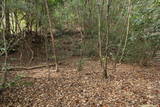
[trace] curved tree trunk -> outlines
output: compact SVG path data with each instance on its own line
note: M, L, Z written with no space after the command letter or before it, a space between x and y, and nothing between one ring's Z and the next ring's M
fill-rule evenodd
M47 13L48 19L49 24L50 34L52 41L53 52L55 61L55 65L56 67L55 71L58 71L58 65L56 53L55 44L55 39L53 35L52 28L52 24L50 16L48 4L47 0L45 0L45 4Z

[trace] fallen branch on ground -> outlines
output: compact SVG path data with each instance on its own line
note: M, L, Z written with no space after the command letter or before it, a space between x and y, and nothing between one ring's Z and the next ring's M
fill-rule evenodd
M9 68L9 71L17 71L28 70L41 69L39 68L50 67L55 66L55 64L51 64L47 65L41 65L29 67L24 67L18 66ZM59 64L61 64L60 62Z

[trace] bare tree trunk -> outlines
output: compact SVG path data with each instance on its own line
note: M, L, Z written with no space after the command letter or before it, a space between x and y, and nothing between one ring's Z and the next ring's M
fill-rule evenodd
M16 10L14 13L15 23L15 32L18 33L18 18Z
M125 43L123 48L121 57L119 61L120 62L121 62L125 53L125 50L127 45L129 32L130 25L130 21L131 11L131 0L128 0L128 11L127 24L127 29L126 34Z
M10 15L9 8L5 6L5 11L4 9L5 13L5 31L6 39L8 40L10 37L10 32L11 34L10 29ZM3 0L5 1L5 5L6 4L8 0Z
M0 19L2 18L2 0L0 0ZM0 23L2 23L0 22ZM1 21L1 20L0 20Z
M5 35L5 32L3 30L3 39L5 52L5 59L4 64L2 68L3 73L2 80L2 86L4 86L6 82L7 74L7 60L8 56L6 43L7 43Z
M125 43L123 49L121 50L121 48L120 50L123 40L123 35L121 38L120 43L120 47L119 45L118 51L115 58L113 68L113 69L115 73L117 68L117 64L118 62L120 63L123 58L124 54L127 44L129 31L129 25L130 27L129 22L130 24L130 18L129 20L130 16L131 6L131 1L130 0L128 1L129 3L128 10L127 23L127 30L125 39ZM118 60L118 56L120 55L121 51L123 52L122 53L120 57L119 62Z
M8 56L7 49L7 44L6 37L5 26L4 22L2 22L2 26L4 30L3 31L3 37L4 47L5 55L5 59L4 64L2 68L3 73L2 80L2 84L1 84L4 88L5 82L6 84L7 72L7 60ZM6 1L4 0L4 2L3 6L4 6L2 10L2 16L6 17L5 16L5 8L6 4L5 6Z
M99 8L98 21L98 41L99 51L99 55L101 67L103 66L103 62L102 51L102 43L101 30L101 10L99 5L98 10Z
M53 52L55 61L56 68L55 71L58 71L58 63L56 53L55 45L55 41L52 30L52 24L50 15L49 10L48 4L47 0L45 0L45 5L47 13L48 19L49 24L50 34L52 41Z
M10 15L11 19L11 30L10 28L11 33L15 33L15 24L14 13L13 12L9 14L12 14Z
M103 70L105 78L108 78L108 48L109 40L110 26L110 10L111 0L107 0L107 27L106 40L106 45L105 49L106 47L105 52L106 52L105 55L104 61Z
M80 25L80 31L79 29L81 37L80 40L80 47L79 51L80 55L80 59L77 66L77 71L81 71L83 68L83 52L84 38L84 31L83 33L82 29L84 26L84 19L82 18L83 19L79 18L82 20L77 20L77 21ZM79 10L79 8L77 9L78 15L78 17L81 17ZM85 4L84 3L84 5L85 5Z
M45 33L44 31L43 33L45 41L45 46L46 60L46 67L48 70L48 80L50 79L50 75L51 71L50 73L49 59L48 46L48 39L46 34Z

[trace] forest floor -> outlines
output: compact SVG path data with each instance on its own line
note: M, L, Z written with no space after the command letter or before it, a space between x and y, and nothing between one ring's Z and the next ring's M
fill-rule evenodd
M58 38L57 49L59 53L57 53L60 57L62 62L60 63L58 72L54 72L54 65L49 69L45 66L37 69L33 69L21 70L17 71L10 70L7 76L9 82L8 86L11 88L8 88L3 91L0 90L0 107L160 107L160 68L156 67L142 67L135 65L123 64L119 64L115 73L112 69L108 71L109 75L109 79L105 79L102 72L99 61L95 59L85 58L82 71L77 71L77 63L80 58L75 56L80 52L77 49L79 41L79 35L75 36L66 36L62 38ZM44 41L40 42L41 38L37 40L38 42L31 43L34 36L26 36L32 38L25 39L29 41L19 44L19 49L17 53L15 52L8 56L8 62L13 66L21 65L26 67L24 68L29 68L29 66L34 66L45 65L46 59L46 54L44 46ZM25 64L30 62L31 52L34 51L34 60L29 64ZM4 58L0 56L0 63L1 67L4 62ZM112 68L112 64L110 62L109 68ZM86 50L93 48L92 46ZM2 74L0 71L0 78ZM22 44L28 44L26 46Z
M116 73L109 69L109 79L105 79L101 70L99 61L88 59L86 59L83 65L83 70L78 72L76 69L76 64L79 58L75 57L70 58L65 60L59 67L59 71L57 72L54 71L54 67L51 67L49 71L47 68L43 68L31 70L15 71L10 71L9 76L11 78L17 75L21 76L21 78L15 82L17 82L16 86L9 88L0 94L0 106L3 107L142 107L139 105L149 105L143 107L159 107L160 101L160 70L154 67L142 67L124 64L118 65ZM109 67L112 68L111 64ZM50 76L48 75L50 71Z

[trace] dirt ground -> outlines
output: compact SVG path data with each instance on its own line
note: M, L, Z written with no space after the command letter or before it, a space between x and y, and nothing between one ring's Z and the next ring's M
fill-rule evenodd
M76 69L76 64L79 58L70 58L65 61L59 66L59 71L57 72L54 71L54 67L51 67L49 71L46 67L38 69L23 71L10 71L9 76L10 78L16 75L20 75L22 76L17 85L11 88L7 89L2 93L0 95L0 107L141 107L142 105L146 105L143 107L159 107L160 101L160 69L153 67L145 67L147 68L142 67L124 64L119 65L116 72L109 70L109 79L105 79L101 70L100 66L99 61L88 59L86 59L83 66L83 70L78 72ZM109 67L112 68L111 64Z

